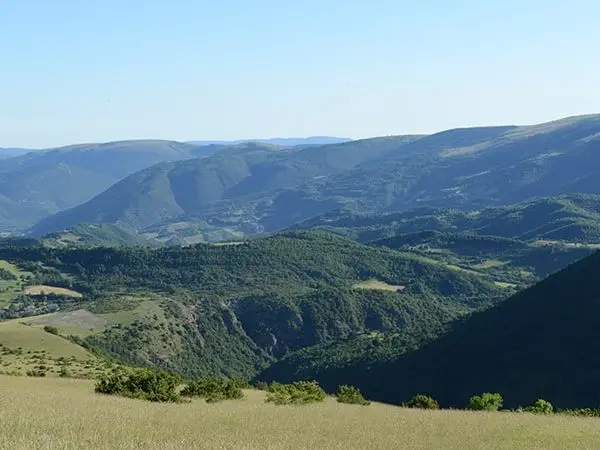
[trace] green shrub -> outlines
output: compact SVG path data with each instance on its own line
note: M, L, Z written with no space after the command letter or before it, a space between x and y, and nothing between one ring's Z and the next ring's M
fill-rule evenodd
M413 398L403 405L404 406L409 408L424 409L439 409L439 403L431 397L423 394L419 394L414 396Z
M125 374L115 374L107 375L98 381L95 388L95 392L104 394L115 395L158 402L176 402L180 400L178 389L181 380L175 375L162 371L158 371L150 369L137 369Z
M181 395L187 397L196 397L205 398L207 402L211 403L231 399L241 399L244 395L241 389L246 387L248 383L235 380L222 379L202 378L188 383L186 387L181 391Z
M541 414L551 414L554 409L551 403L543 399L538 399L531 405L523 409L523 411L532 413Z
M340 385L336 393L337 401L340 403L353 404L357 404L365 406L371 403L365 399L359 389L353 386L345 385Z
M45 325L43 329L50 334L59 335L59 331L56 327L48 325Z
M484 394L472 396L469 401L468 409L472 410L481 411L496 411L502 407L503 401L501 394L497 393L482 393Z
M316 381L298 381L291 384L286 384L274 383L270 385L267 393L266 402L273 403L277 405L298 404L303 404L320 402L324 401L326 394Z

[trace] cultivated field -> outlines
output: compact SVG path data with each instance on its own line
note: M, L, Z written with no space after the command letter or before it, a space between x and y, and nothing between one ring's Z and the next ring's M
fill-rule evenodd
M505 413L475 413L452 411L420 411L375 404L366 407L340 404L331 399L322 404L301 406L277 406L265 404L263 392L249 391L246 399L213 404L197 401L187 404L158 404L93 394L93 382L65 379L42 379L0 376L0 448L21 449L73 449L77 448L96 449L134 448L155 449L391 449L433 448L438 449L555 449L600 448L600 419Z
M82 294L78 292L65 288L49 286L45 285L36 285L32 286L28 286L24 288L23 292L28 295L35 295L33 296L48 294L62 295L72 297L81 298Z

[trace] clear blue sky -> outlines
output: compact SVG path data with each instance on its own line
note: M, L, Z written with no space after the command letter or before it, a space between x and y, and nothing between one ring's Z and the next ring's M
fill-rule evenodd
M535 123L570 115L600 111L599 0L417 0L297 0L169 0L4 0L0 2L0 146L51 146L71 143L135 138L196 139L230 139L284 136L331 135L355 137L410 133L426 133L459 126Z

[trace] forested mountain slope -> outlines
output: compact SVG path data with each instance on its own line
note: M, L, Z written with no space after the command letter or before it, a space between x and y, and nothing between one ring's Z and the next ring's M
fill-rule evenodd
M81 299L53 299L67 309L86 309L95 314L103 314L110 319L107 325L91 333L86 329L84 335L87 342L132 364L159 366L186 373L250 377L273 362L298 349L323 343L330 343L364 333L378 332L393 333L406 329L439 330L444 323L469 311L488 307L509 295L512 289L499 286L487 277L448 269L409 254L382 248L373 248L324 233L299 232L255 240L235 245L201 245L185 248L174 247L154 250L142 248L54 248L22 240L7 240L0 248L0 260L5 260L35 275L26 283L64 287L83 294Z
M560 407L598 407L600 395L596 387L600 379L600 339L598 333L600 326L600 286L596 281L600 272L600 253L596 253L545 279L538 284L487 310L457 321L440 337L423 346L423 341L409 331L377 340L369 337L355 338L346 342L312 348L294 354L268 369L260 378L292 379L313 376L330 388L341 383L351 383L360 387L370 398L393 402L401 402L418 393L426 393L439 400L442 405L463 407L470 396L482 392L500 392L504 396L506 408L529 404L537 398L543 398Z
M537 199L505 206L488 207L474 210L422 207L403 212L394 212L379 214L356 214L350 211L333 211L310 219L293 226L292 229L305 229L320 228L365 242L393 238L398 235L428 231L437 231L453 233L462 233L467 232L480 235L495 236L530 242L540 240L563 241L576 243L600 243L600 195L571 194Z

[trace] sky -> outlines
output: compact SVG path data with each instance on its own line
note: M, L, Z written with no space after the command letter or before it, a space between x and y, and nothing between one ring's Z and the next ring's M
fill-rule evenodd
M0 0L0 146L40 148L76 143L145 138L184 140L255 138L330 135L353 138L418 133L430 133L456 127L538 123L567 116L600 112L600 31L597 26L600 9L598 0L422 0L418 1L386 0L210 0Z

